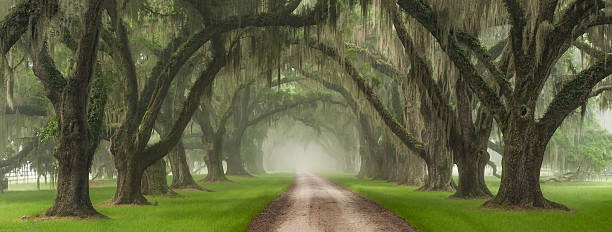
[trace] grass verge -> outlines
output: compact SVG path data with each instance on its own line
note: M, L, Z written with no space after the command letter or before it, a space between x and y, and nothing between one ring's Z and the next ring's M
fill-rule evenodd
M279 194L288 188L293 179L293 175L285 174L270 174L253 178L229 177L234 183L210 184L201 184L206 188L217 192L178 192L184 197L176 198L147 198L152 202L157 202L158 206L95 207L98 211L111 218L107 220L87 220L83 221L58 219L54 220L25 221L20 220L21 216L39 214L49 208L56 192L50 190L32 191L17 191L0 194L0 231L146 231L243 231L252 219L271 201ZM108 200L113 196L115 188L111 185L91 188L91 198L95 206ZM204 178L199 175L196 179Z
M333 181L342 185L363 196L380 204L397 215L407 220L420 231L538 231L612 231L612 183L586 182L560 183L548 183L541 185L544 196L551 200L564 204L570 208L573 212L545 211L515 211L493 210L479 208L486 200L454 200L448 198L452 193L428 192L415 192L417 187L401 186L382 181L359 180L352 175L333 174L327 176ZM499 186L499 179L487 179L487 185L495 194Z

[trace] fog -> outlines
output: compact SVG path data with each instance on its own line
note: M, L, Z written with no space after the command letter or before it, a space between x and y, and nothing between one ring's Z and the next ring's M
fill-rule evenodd
M287 139L279 145L275 147L267 147L265 143L263 148L265 152L264 167L267 171L276 172L329 172L338 170L338 165L335 159L322 148L320 144L316 143L304 143L304 142L291 139Z
M344 151L339 145L326 148L319 142L321 134L310 127L290 119L286 118L280 120L276 125L268 129L266 138L262 144L262 150L264 155L263 164L265 170L269 172L336 172L341 170L342 164L339 160L343 155Z
M608 131L612 132L612 110L607 110L605 111L600 111L599 115L598 113L599 119L599 124L603 127L607 129Z

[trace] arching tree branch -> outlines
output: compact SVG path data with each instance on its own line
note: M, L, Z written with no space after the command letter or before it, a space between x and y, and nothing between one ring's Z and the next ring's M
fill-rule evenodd
M505 125L508 115L507 110L500 98L484 80L482 76L477 71L475 67L471 62L465 52L459 47L453 31L447 32L443 29L442 25L438 24L437 16L433 9L422 0L398 0L398 3L402 9L414 18L430 32L438 42L454 64L458 68L461 75L475 92L482 103L490 109L499 125ZM522 27L524 19L523 13L518 12L516 18L516 25L512 28ZM522 45L520 39L515 40L513 35L511 41L513 48L515 43ZM513 5L514 0L506 0ZM516 53L522 54L520 47ZM522 34L522 29L518 34Z
M562 122L564 118L584 103L591 95L593 87L597 85L602 80L611 74L612 74L612 54L608 54L606 58L579 73L574 79L566 83L550 104L544 116L540 119L539 126L542 132L550 136L553 134L556 129Z
M385 123L389 128L407 147L423 157L425 157L423 143L410 134L392 115L386 107L380 100L374 91L370 87L366 85L365 81L361 76L357 70L347 58L343 58L332 48L326 45L312 41L310 41L309 46L320 51L327 56L337 61L340 65L344 67L345 71L353 80L357 85L361 92L363 92L367 99L377 111Z

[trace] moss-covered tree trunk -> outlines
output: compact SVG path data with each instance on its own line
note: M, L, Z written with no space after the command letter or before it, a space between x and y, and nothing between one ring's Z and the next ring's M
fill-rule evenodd
M162 159L161 159L152 165L147 168L144 173L141 184L141 191L144 195L161 196L174 196L178 194L168 188L166 170L166 162Z
M0 194L4 192L5 189L8 189L8 181L5 177L5 173L0 173Z
M491 200L485 203L485 207L505 207L509 208L516 207L529 209L530 208L546 208L567 209L566 206L553 202L544 198L540 186L540 170L542 163L546 146L550 138L547 133L537 126L537 123L532 119L531 115L535 107L518 106L514 109L504 135L504 153L502 159L502 175L500 187L496 196Z
M456 193L451 197L463 199L484 198L489 198L493 196L487 187L484 178L484 171L490 157L487 149L493 121L493 117L485 107L479 107L475 123L472 117L473 108L472 103L472 97L466 85L463 80L458 80L456 86L456 91L457 105L456 109L457 115L454 132L451 133L454 139L454 143L453 150L455 162L457 166L459 175L459 181Z
M419 101L418 91L413 90L414 86L407 84L403 84L403 94L405 105L403 115L405 126L408 131L419 139L423 139L419 136L422 129L419 108L417 104ZM418 154L414 154L414 152L410 152L404 156L406 156L403 166L403 171L400 176L398 182L400 184L404 184L414 186L421 186L425 183L426 175L426 163Z
M452 157L449 150L447 148L447 142L446 142L443 134L433 133L429 133L424 137L427 144L425 148L427 161L427 177L423 186L418 190L423 191L451 191L455 190L450 185L452 177L452 168L453 164Z
M94 209L90 200L89 189L89 169L91 165L94 153L90 151L88 144L89 143L85 125L84 119L79 120L73 117L74 120L63 121L62 125L73 123L80 126L72 127L76 130L70 132L77 137L71 136L61 136L56 149L55 156L58 160L58 180L56 197L53 204L50 209L45 212L45 216L68 216L87 217L101 215ZM69 116L68 111L74 111L65 109L60 111L62 116ZM81 138L76 138L80 135L85 135Z
M377 136L373 134L373 130L369 121L368 120L368 116L364 114L361 114L359 120L362 145L360 146L361 166L358 176L362 178L364 177L372 179L384 179L383 166L383 147L378 143Z
M553 1L537 5L534 11L528 11L520 1L508 0L504 4L508 13L510 21L509 39L512 57L501 65L496 65L489 55L485 53L477 38L459 30L448 33L435 10L425 2L418 0L399 0L398 5L415 19L435 37L441 48L453 62L466 82L481 101L482 105L490 110L503 133L504 151L502 162L502 180L498 193L495 198L487 202L484 206L521 209L526 208L548 208L567 209L566 207L543 198L539 183L539 174L546 146L556 130L568 115L587 102L595 86L612 73L612 54L599 54L598 60L566 81L553 99L542 117L536 119L535 106L552 69L574 41L588 32L591 28L609 24L604 15L606 5L599 1L577 1L567 4L567 10L556 11L563 4ZM466 45L479 61L484 63L489 73L496 77L496 82L501 88L501 93L497 94L483 78L460 44ZM514 89L508 82L504 70L512 67Z
M180 141L173 150L168 156L171 165L172 177L172 183L170 187L172 189L196 189L203 190L194 180L190 172L190 168L188 164L183 143Z
M444 111L436 112L441 109L438 109L431 107L425 98L422 98L421 113L425 123L425 134L421 136L425 143L425 161L427 164L427 177L424 185L418 190L423 191L453 191L454 189L451 185L453 160L449 145L448 137L449 137L447 128L450 122L448 122L449 112Z
M44 86L46 95L53 105L58 120L57 125L57 141L54 155L58 162L58 180L56 196L52 207L43 214L47 216L55 216L100 217L101 215L94 209L89 197L89 173L92 163L94 152L99 143L99 134L103 116L103 111L106 101L106 97L100 74L94 76L97 57L98 34L100 23L101 1L90 1L86 6L80 28L81 36L75 49L75 56L74 73L64 78L55 66L53 59L49 56L46 38L48 20L57 10L57 1L44 1L26 11L42 13L31 16L29 20L31 30L28 34L34 74L40 79Z
M489 160L489 155L487 151L479 150L481 151L473 151L469 153L466 153L461 156L455 156L459 175L459 181L456 193L451 197L456 198L470 199L477 198L489 198L493 196L486 186L484 179L484 170Z
M114 152L113 150L115 166L117 170L117 184L115 193L112 199L112 204L116 205L133 204L139 204L146 205L150 204L143 195L141 187L143 177L145 169L141 163L134 159L134 155L127 156L126 152L122 152L115 150Z

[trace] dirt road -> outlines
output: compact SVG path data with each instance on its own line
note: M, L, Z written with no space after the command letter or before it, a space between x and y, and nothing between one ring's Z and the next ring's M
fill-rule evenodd
M307 173L298 173L291 187L269 204L267 208L251 222L246 231L254 232L273 231L283 232L312 231L348 231L352 232L371 231L384 231L388 232L405 231L417 231L410 224L379 205L356 194L347 189L319 176Z

